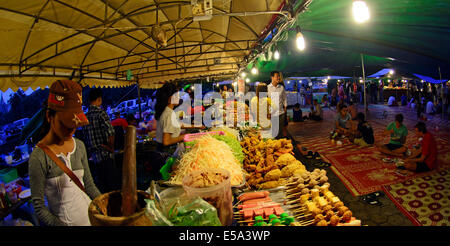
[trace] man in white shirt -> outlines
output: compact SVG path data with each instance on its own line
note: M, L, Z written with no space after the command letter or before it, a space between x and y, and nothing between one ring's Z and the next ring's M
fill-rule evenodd
M430 100L429 100L426 106L426 114L434 114L434 110L433 109L434 105L432 101Z
M287 98L285 90L281 80L280 72L276 71L271 71L271 82L268 86L268 93L270 96L273 104L277 105L277 109L272 116L276 119L278 116L278 129L273 129L273 136L277 138L277 139L281 138L286 137L287 133L286 131L287 121ZM278 100L276 100L277 98L278 96Z
M393 104L396 104L396 101L394 96L390 96L388 100L388 106L398 106Z

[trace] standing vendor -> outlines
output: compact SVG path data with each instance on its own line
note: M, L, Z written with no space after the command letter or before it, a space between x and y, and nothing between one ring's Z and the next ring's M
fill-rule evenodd
M82 110L82 89L80 85L72 81L66 80L58 80L51 85L49 92L48 105L46 111L46 119L42 127L47 133L39 143L32 153L29 160L29 172L32 203L40 222L48 226L62 226L66 225L77 226L85 226L90 225L88 214L88 208L92 198L94 199L101 194L94 183L89 167L87 155L83 142L73 137L74 132L78 127L89 124L88 120ZM63 171L63 164L70 170ZM80 185L84 186L85 192L81 190ZM76 180L69 177L73 173ZM44 196L48 202L47 208ZM53 158L58 161L53 162Z
M182 126L181 122L178 119L173 109L179 104L179 94L175 85L171 83L167 83L157 91L157 101L155 107L156 131L156 141L158 144L158 151L171 153L175 151L174 155L178 155L178 153L184 149L184 145L178 143L182 143L184 138L184 134L181 134L181 129L188 129L194 127L188 126ZM199 128L204 128L203 126Z
M271 105L276 105L277 109L272 116L278 117L278 130L274 126L272 136L278 139L286 137L287 133L286 126L288 125L287 118L287 97L281 76L281 73L278 71L271 71L271 83L267 86L270 97L273 104Z
M179 104L179 97L176 86L171 83L167 83L158 90L156 95L157 99L155 107L155 118L157 122L156 136L156 140L158 144L158 151L166 152L176 147L178 143L182 142L184 138L184 134L181 134L181 124L177 118L173 108Z

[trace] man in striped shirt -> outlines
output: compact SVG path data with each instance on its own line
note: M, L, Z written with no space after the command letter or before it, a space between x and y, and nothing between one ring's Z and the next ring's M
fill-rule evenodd
M102 92L100 88L95 88L90 91L89 96L89 101L90 103L89 110L86 114L90 124L82 128L85 143L89 156L90 164L94 179L97 186L102 193L104 193L118 189L120 185L118 181L118 174L114 162L114 129L111 124L109 117L105 111L101 108L102 102Z

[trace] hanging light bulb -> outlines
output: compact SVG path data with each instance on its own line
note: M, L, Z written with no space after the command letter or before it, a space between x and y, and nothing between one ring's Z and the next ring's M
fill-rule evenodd
M255 67L253 67L251 71L251 73L255 75L258 74L258 69Z
M353 12L353 16L355 21L359 23L362 23L370 19L370 14L369 9L365 1L358 0L354 0L353 3L353 9L352 7Z
M277 49L274 53L274 58L275 60L279 60L280 56L280 54L278 50Z
M236 86L237 84L237 82L233 82L233 86Z
M390 75L393 75L394 74L394 70L392 68L389 72Z
M246 77L246 73L244 72L242 72L241 75L242 78L245 78Z
M248 78L245 80L248 84L250 81L250 79Z
M301 34L301 30L299 26L297 26L296 43L297 49L300 49L298 50L303 51L305 48L305 42L302 32Z

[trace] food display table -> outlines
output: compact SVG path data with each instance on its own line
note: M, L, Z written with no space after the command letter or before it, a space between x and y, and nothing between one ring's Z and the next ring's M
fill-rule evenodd
M307 171L304 165L293 156L293 144L287 139L263 139L258 128L235 129L224 127L220 129L210 129L211 132L218 131L223 131L224 135L205 135L195 141L187 151L163 169L171 171L168 179L164 181L158 181L158 189L150 187L148 191L153 197L159 197L151 205L150 214L154 216L152 224L167 225L186 225L186 207L198 205L198 201L189 200L189 206L186 198L180 198L171 210L178 210L184 213L181 217L175 216L164 209L158 210L156 204L167 204L164 197L171 197L172 204L174 197L188 196L192 193L203 199L216 208L221 225L246 226L361 226L361 221L354 217L352 212L330 189L330 184L325 170L316 168L311 172ZM171 195L155 195L155 190L159 190L163 194L167 188L178 188L177 192L170 191ZM202 219L197 215L190 225L202 225ZM208 225L218 225L209 216L204 222ZM158 221L156 214L165 214L167 221L161 222L162 215ZM233 194L232 200L229 194Z

